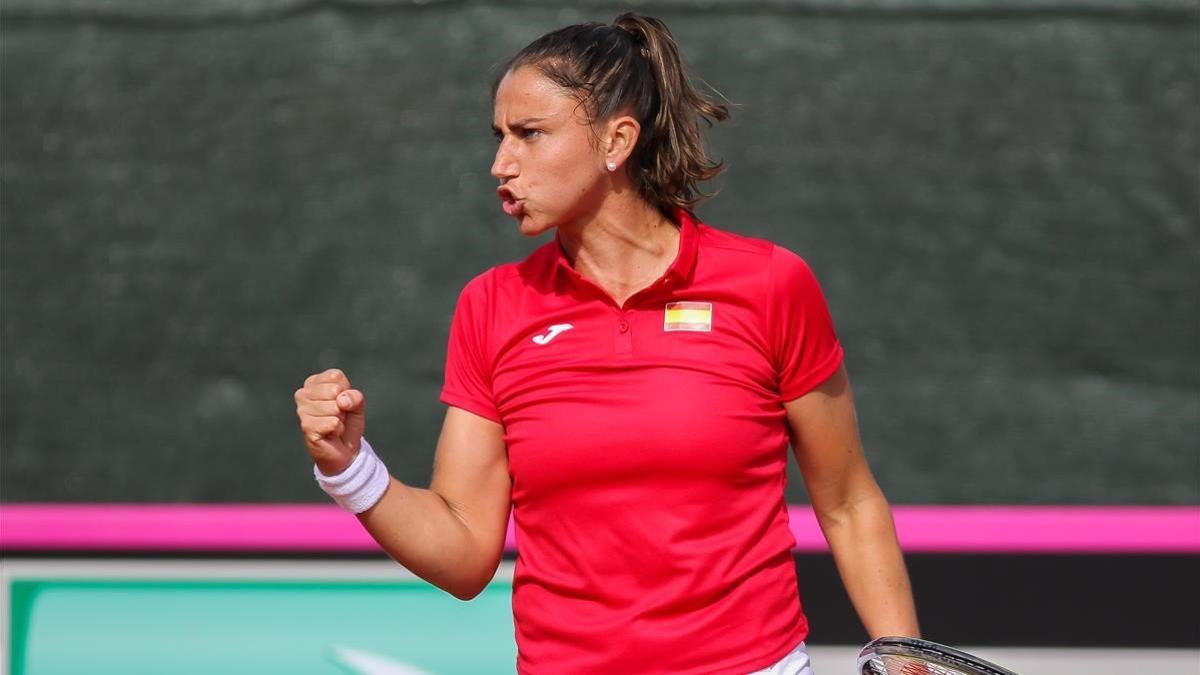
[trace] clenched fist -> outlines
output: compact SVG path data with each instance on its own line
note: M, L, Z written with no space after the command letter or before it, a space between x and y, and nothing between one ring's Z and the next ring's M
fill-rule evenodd
M343 372L336 368L309 376L295 394L295 398L300 425L309 453L321 472L328 476L340 475L350 464L359 450L365 426L365 398L362 392L354 389Z

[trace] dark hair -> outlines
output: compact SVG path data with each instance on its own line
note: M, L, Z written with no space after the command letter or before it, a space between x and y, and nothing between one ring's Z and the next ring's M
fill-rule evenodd
M543 35L516 54L499 73L492 85L493 100L503 76L523 66L535 66L544 76L580 99L590 123L604 120L629 107L642 128L628 164L629 173L643 199L668 213L676 207L690 209L707 195L698 188L698 183L713 178L725 169L722 162L709 159L699 130L702 119L710 128L714 122L727 119L729 109L699 93L687 78L677 45L665 24L655 18L625 12L615 19L612 26L596 23L573 25Z

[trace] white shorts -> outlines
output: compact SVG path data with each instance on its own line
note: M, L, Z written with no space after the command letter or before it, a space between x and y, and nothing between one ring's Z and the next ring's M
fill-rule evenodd
M773 665L763 670L755 671L748 675L813 675L805 643L801 642L798 646Z

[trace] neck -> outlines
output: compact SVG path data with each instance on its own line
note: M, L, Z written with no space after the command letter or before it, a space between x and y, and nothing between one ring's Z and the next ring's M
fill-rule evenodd
M588 219L558 228L558 237L567 257L576 271L606 290L621 304L630 296L654 282L670 267L678 252L679 230L671 220L655 207L639 199L611 200Z

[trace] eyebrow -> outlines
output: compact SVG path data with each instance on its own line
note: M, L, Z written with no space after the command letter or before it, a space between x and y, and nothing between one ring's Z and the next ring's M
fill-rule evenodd
M508 128L524 128L528 125L544 121L549 118L543 117L528 117L516 121L510 124ZM491 128L494 134L500 134L501 132L500 128L494 124L492 124Z

